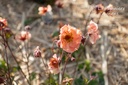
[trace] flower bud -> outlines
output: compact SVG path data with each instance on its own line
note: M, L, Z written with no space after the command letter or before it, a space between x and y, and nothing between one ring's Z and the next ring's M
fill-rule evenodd
M96 5L94 9L96 12L96 14L103 13L104 11L104 6L101 4L97 4L99 5Z
M63 4L61 0L56 0L55 5L59 8L63 8Z
M37 57L41 57L41 52L39 48L39 46L37 46L34 52L34 56Z
M25 30L27 31L31 30L31 28L28 24L26 27L25 25Z
M114 13L113 7L112 3L111 5L110 3L105 9L105 13L109 16L113 16L113 11Z

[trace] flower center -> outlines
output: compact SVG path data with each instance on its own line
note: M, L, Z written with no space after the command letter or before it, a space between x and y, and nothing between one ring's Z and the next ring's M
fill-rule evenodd
M66 35L64 38L65 40L69 42L73 40L71 39L73 39L71 35Z
M53 60L52 63L52 65L56 68L57 68L59 63L58 62L57 60Z

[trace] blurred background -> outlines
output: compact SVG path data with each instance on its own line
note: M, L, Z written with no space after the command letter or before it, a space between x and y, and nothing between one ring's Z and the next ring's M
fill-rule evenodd
M110 85L128 85L128 0L60 0L63 4L63 8L59 8L55 3L55 0L0 0L0 17L7 19L8 23L8 27L11 28L12 32L15 34L25 29L23 28L27 25L31 26L31 30L30 31L32 35L32 37L28 45L27 44L28 48L24 51L30 53L29 62L29 69L33 79L33 81L32 79L33 85L50 85L48 84L42 84L47 81L48 75L44 72L47 70L42 63L43 61L47 64L48 60L53 54L51 51L51 49L53 45L53 40L58 39L56 36L58 32L59 28L59 23L61 22L64 24L69 24L77 28L79 28L83 31L86 27L85 28L85 23L86 23L90 12L96 4L102 3L105 6L111 4L117 9L114 16L108 16L105 14L103 14L99 22L99 29L101 37L97 42L97 43L93 45L89 44L86 45L86 49L82 53L84 54L80 56L80 57L78 61L73 62L69 62L67 66L66 72L70 77L74 77L74 74L77 82L79 82L81 75L85 77L92 73L93 72L98 72L103 71L103 61L104 57L107 63L107 76L109 84ZM22 46L21 44L14 41L14 37L10 37L12 38L8 40L12 50L20 64L21 67L26 74L27 76L26 58L23 58L22 55L20 48ZM38 13L38 7L43 6L47 6L49 3L52 7L52 12L45 16L40 16ZM27 85L26 81L22 78L24 77L18 74L20 73L16 71L11 74L14 76L14 79L17 84L15 85ZM33 57L33 52L36 47L36 46L40 46L43 58L42 59ZM16 63L9 52L8 53L9 61L9 65L12 67L17 67ZM85 59L89 60L89 64L91 68L91 69L88 74L85 72L86 66L87 68L87 63L83 63ZM94 11L90 16L90 20L92 20L97 21L97 20L99 16ZM4 50L2 44L0 44L0 57L2 61L2 57L4 54ZM4 75L4 71L0 71L0 76ZM75 73L71 70L73 69L77 69ZM80 84L76 83L73 85L83 85L85 84ZM76 64L79 64L79 67L76 68ZM105 85L103 84L95 84L98 85ZM73 54L77 56L79 55L75 54ZM2 66L1 63L0 66Z

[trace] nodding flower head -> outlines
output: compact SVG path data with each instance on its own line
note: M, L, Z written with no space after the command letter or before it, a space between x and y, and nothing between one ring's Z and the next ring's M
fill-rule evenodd
M39 47L38 45L34 51L34 56L37 57L41 57L41 49L40 51Z
M45 15L47 11L48 12L52 10L52 7L49 5L46 6L48 7L43 7L43 6L38 8L38 12L39 10L38 14L41 15Z
M60 73L59 72L59 59L58 59L56 54L54 54L52 58L50 58L49 64L48 64L50 72L56 74Z
M7 20L1 17L0 18L0 30L6 27L7 27L7 24L8 26Z
M99 14L104 12L104 6L101 4L97 4L99 5L96 5L94 9L96 12L96 14Z
M105 13L109 16L113 16L114 12L113 14L114 10L113 6L114 5L110 4L105 8Z
M63 2L60 0L56 0L55 5L59 8L63 8Z
M20 33L15 36L16 40L25 41L30 39L31 37L31 36L30 32L26 31L21 31Z
M88 28L88 32L86 33L89 35L89 39L92 44L94 44L97 40L98 38L99 40L99 35L98 26L95 22L91 21L90 22L87 28Z
M60 47L65 51L69 53L73 53L74 51L78 50L79 47L81 43L82 35L81 31L80 30L73 27L69 25L64 25L60 30L59 41L60 39Z

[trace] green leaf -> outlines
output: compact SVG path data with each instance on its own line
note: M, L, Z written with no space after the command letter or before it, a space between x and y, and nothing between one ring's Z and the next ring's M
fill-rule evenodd
M53 76L55 76L50 74L49 78L45 81L45 85L58 85L56 82L56 81Z
M0 69L8 70L7 69L6 62L4 60L0 60Z
M15 66L14 68L13 66L13 72L19 71L21 68L19 66Z
M60 36L58 35L60 34L59 31L55 31L52 35L52 37Z
M86 85L86 84L82 76L79 78L74 80L76 81L75 82L74 81L75 85Z
M100 72L97 72L99 78L98 79L98 80L100 84L100 85L104 85L105 84L104 81L104 76L102 72L103 71L98 71Z
M29 77L30 82L31 81L35 79L36 77L36 73L34 72L32 72Z
M78 70L80 70L84 68L85 64L83 63L82 63L78 65Z

